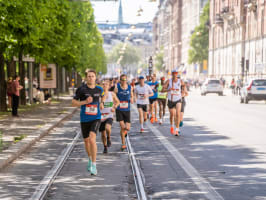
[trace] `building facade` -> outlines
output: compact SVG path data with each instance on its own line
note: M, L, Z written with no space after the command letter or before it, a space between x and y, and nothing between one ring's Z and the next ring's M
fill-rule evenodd
M209 44L209 58L208 75L214 77L218 78L222 77L229 80L233 78L239 78L246 79L250 77L265 76L266 70L265 64L266 62L266 15L265 11L266 7L266 0L210 0L210 21Z

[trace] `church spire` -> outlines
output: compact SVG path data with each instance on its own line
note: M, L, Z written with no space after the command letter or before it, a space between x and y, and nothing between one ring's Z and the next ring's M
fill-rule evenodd
M118 25L124 24L123 23L123 15L122 4L122 0L120 0L119 3L119 8L118 13L119 11L118 16Z

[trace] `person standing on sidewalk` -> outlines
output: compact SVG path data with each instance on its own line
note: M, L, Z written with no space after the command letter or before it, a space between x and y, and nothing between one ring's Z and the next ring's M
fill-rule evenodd
M18 112L19 102L20 90L24 88L19 84L20 78L21 77L17 75L14 77L14 81L12 83L12 116L15 117L19 117Z
M72 106L77 107L81 107L80 115L81 127L82 132L84 140L85 148L87 152L89 159L87 168L91 175L97 175L96 162L97 149L96 138L97 132L100 126L101 122L101 112L100 110L104 108L103 104L105 100L104 92L102 87L96 85L96 71L91 69L87 71L86 75L87 79L87 84L83 85L78 88L74 97L72 101Z
M104 95L106 96L104 104L104 108L101 111L101 124L99 130L101 132L102 140L104 146L104 150L103 153L108 153L108 152L107 148L111 146L111 131L113 120L113 114L118 106L119 106L120 102L117 97L115 93L111 91L109 91L110 86L110 82L109 80L105 80L103 83ZM106 139L106 135L107 133L107 137Z
M10 109L9 112L12 108L12 83L13 81L12 77L9 77L9 78L7 82L7 89L8 103L8 108Z
M165 83L165 77L161 77L161 81L158 88L158 95L159 111L159 115L160 119L159 124L162 124L164 120L166 106L167 96L167 92L162 92L164 83Z
M136 87L135 90L135 94L137 101L136 101L139 114L139 120L141 127L140 131L141 133L144 132L144 128L143 124L147 119L147 108L149 104L149 97L153 96L153 92L150 86L146 84L145 84L143 75L142 77L141 75L139 78L139 83Z
M116 110L116 117L118 122L120 123L121 131L120 130L122 143L121 149L122 151L126 149L125 140L126 135L127 137L127 133L130 129L131 124L130 115L130 103L133 104L133 92L132 88L127 82L127 76L124 74L123 73L120 77L120 83L117 84L115 89L115 93L116 93L119 100L120 100L120 104Z

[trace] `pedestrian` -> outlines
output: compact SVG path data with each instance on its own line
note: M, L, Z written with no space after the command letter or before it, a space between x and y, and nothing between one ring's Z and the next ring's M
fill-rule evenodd
M166 106L167 96L167 92L162 92L164 84L165 84L165 77L161 77L161 82L159 83L158 90L158 95L159 111L159 115L160 119L159 123L162 124L164 120Z
M135 92L136 101L139 115L139 120L141 128L140 131L141 133L144 132L144 122L146 122L147 118L147 114L149 102L149 97L153 96L154 95L152 90L150 86L144 82L144 78L145 77L141 76L139 78L139 83L136 87Z
M11 112L12 106L12 83L13 81L12 77L9 77L9 78L7 82L7 89L8 103L8 107L10 110Z
M240 78L238 78L238 80L236 82L236 94L239 95L240 95L240 91L242 86L242 82Z
M232 91L232 94L235 95L235 91L236 87L235 79L233 78L231 82L230 87Z
M113 114L118 106L119 106L120 102L117 97L115 93L111 91L109 91L110 85L110 80L107 80L103 81L103 88L105 97L104 107L101 111L101 124L99 130L101 133L102 138L102 142L104 146L104 150L103 153L108 153L108 152L107 148L111 146L111 131L113 120ZM106 136L107 134L107 138Z
M170 114L170 122L171 126L170 131L172 135L178 136L180 132L179 129L181 118L182 97L181 90L181 86L186 87L184 82L183 82L178 74L178 71L176 70L172 70L172 78L166 81L163 91L167 91L168 105L169 110ZM174 123L176 128L174 129Z
M19 117L18 112L19 102L20 90L24 88L20 85L19 80L20 82L20 76L16 75L14 78L14 81L12 83L12 116L15 117Z
M148 81L148 85L152 88L153 92L154 95L149 98L150 104L150 112L151 116L150 121L151 123L158 122L157 115L157 106L158 90L159 83L156 79L156 74L154 74L152 75L152 79L149 83Z
M131 87L127 82L127 76L124 74L123 73L120 77L120 83L117 84L115 89L115 93L116 93L118 98L120 102L120 105L117 107L116 112L116 116L117 120L120 124L121 131L120 132L121 136L121 140L122 144L121 149L122 151L126 149L125 140L126 135L127 137L128 132L130 129L131 124L130 115L130 102L132 105L133 101L133 91Z
M77 107L81 107L80 114L81 128L84 141L85 148L89 159L87 168L91 175L97 175L96 160L97 151L96 136L100 126L101 122L101 112L100 110L104 108L103 104L105 99L104 95L103 88L97 85L96 84L96 71L91 69L87 71L86 75L87 79L87 84L83 85L78 88L74 97L72 101L72 106Z
M179 126L182 127L183 127L183 122L184 114L186 103L185 97L189 96L188 95L188 92L186 84L184 85L182 85L181 88L181 93L182 97L181 106L180 121L180 122ZM180 135L180 130L179 133Z

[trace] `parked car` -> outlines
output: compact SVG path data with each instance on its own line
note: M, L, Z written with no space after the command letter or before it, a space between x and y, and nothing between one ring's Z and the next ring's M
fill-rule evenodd
M241 88L240 95L240 103L244 103L248 104L250 102L248 101L254 100L256 101L261 100L265 100L266 102L266 79L251 79Z
M220 96L224 95L223 94L223 87L219 79L207 79L203 84L201 88L201 95L205 96L206 94L211 93L216 93Z

